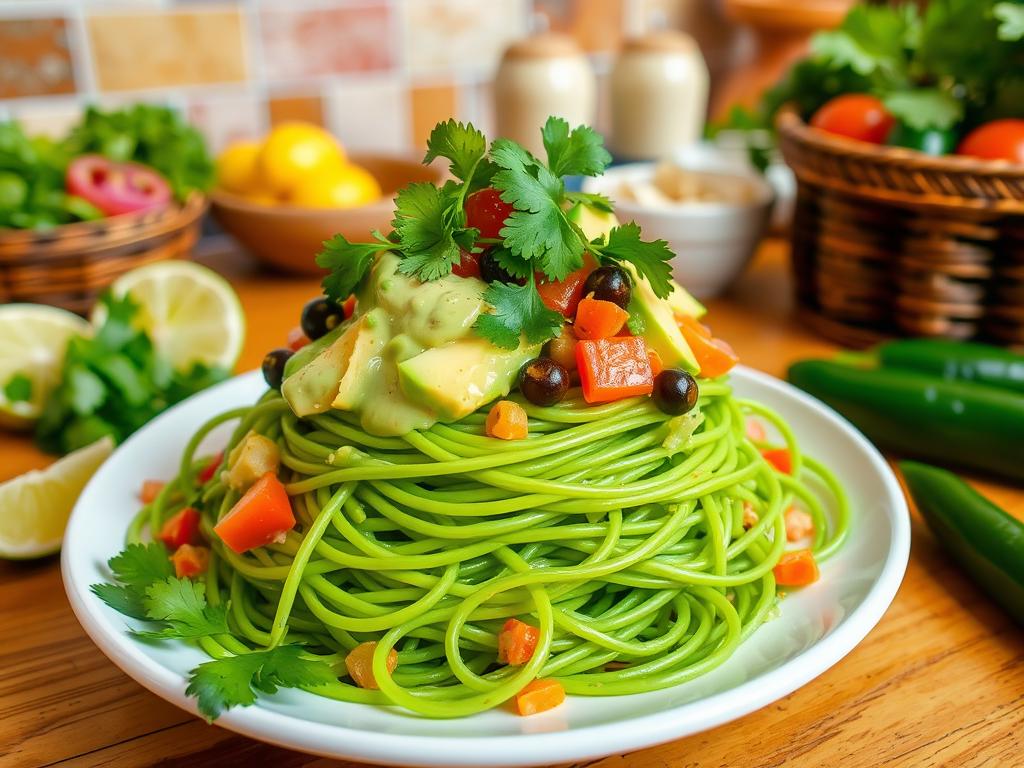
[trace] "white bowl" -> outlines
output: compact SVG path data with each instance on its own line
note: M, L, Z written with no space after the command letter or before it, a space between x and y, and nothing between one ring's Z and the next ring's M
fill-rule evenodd
M613 200L619 220L625 222L634 221L641 226L645 240L664 239L676 254L672 264L675 278L698 298L710 298L722 292L741 272L752 256L765 230L774 198L773 188L755 171L744 171L733 163L706 156L685 158L679 165L685 169L715 173L749 189L749 200L745 202L686 202L670 208L656 208L617 198L623 181L638 182L651 180L656 167L654 163L634 163L609 168L603 176L587 179L583 186L584 191L602 193Z
M455 720L432 720L388 707L334 701L292 689L261 697L255 706L230 710L216 722L220 726L271 743L339 759L410 766L525 766L588 761L693 734L743 716L801 687L843 658L874 627L893 599L906 568L910 544L909 515L899 484L881 455L852 425L826 406L786 383L739 365L729 378L737 394L773 408L789 423L804 450L834 470L849 495L853 515L847 540L836 554L823 563L819 582L788 595L779 605L778 617L763 624L723 665L698 678L664 690L628 696L570 697L564 706L526 719L502 708ZM105 561L122 548L125 527L138 510L137 492L141 478L169 478L176 472L181 451L195 430L213 415L257 400L267 389L258 370L205 390L157 417L123 444L95 475L76 504L65 536L61 562L64 584L74 612L92 639L113 662L149 690L189 712L196 712L195 700L185 694L187 672L208 658L196 647L180 641L140 642L127 629L139 624L112 610L91 593L88 585L109 579ZM222 445L232 425L223 425L203 443L210 451ZM769 757L751 754L749 764L758 764ZM689 749L698 755L701 742L694 740Z

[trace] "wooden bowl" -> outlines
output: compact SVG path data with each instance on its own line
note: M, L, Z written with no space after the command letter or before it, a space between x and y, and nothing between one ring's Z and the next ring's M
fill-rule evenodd
M377 180L384 192L380 199L367 205L345 209L300 207L285 204L269 205L249 201L242 197L220 190L214 191L211 197L213 215L223 228L263 262L284 272L303 275L319 275L323 273L314 260L324 241L340 233L351 241L367 241L375 228L387 234L393 216L394 196L400 188L411 182L439 183L444 177L444 171L438 167L425 165L410 157L373 154L353 154L352 162L368 170Z
M173 204L157 210L123 214L93 221L72 223L45 230L0 229L0 303L13 302L46 303L85 315L92 306L97 295L119 276L133 268L156 261L177 258L188 259L200 233L201 218L207 207L207 196L197 192L181 205Z

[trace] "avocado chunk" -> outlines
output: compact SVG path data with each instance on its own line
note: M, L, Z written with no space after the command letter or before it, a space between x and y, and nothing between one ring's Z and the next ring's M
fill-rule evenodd
M636 314L644 325L643 336L648 346L657 352L666 368L680 368L696 375L700 368L693 353L678 327L675 318L672 305L666 300L659 299L648 281L638 273L631 264L625 263L622 266L629 271L633 282L633 291L629 311Z
M481 338L466 338L441 347L432 348L398 364L399 383L406 397L432 409L442 421L455 421L464 417L492 400L505 395L510 391L523 364L538 355L539 345L524 346L512 351L503 350Z
M566 212L568 220L578 225L588 239L593 240L607 236L612 229L620 224L614 213L604 211L581 202L576 204Z
M672 292L666 300L676 314L688 316L698 319L704 315L707 311L706 307L695 298L675 280L670 280L670 284L672 288Z
M364 396L366 376L372 358L379 355L389 337L387 314L379 308L370 311L351 324L316 356L283 382L282 395L299 417L323 413L331 406L348 410L354 409Z

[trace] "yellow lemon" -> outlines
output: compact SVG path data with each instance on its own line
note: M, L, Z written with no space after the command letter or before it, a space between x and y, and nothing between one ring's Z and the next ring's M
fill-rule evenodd
M289 194L309 175L339 168L345 162L345 155L341 146L331 134L319 127L308 123L290 122L275 127L266 139L260 152L258 161L262 182L274 194Z
M219 186L228 191L240 194L245 194L257 189L260 185L258 166L258 159L261 148L260 143L253 141L239 141L228 146L218 157L216 163L217 178Z
M294 190L289 199L292 204L299 206L321 208L350 208L364 205L380 198L382 190L375 178L367 170L355 165L347 164L342 167L308 175L302 181Z

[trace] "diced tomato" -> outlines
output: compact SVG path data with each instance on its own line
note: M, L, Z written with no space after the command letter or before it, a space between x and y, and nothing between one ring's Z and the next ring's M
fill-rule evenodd
M209 563L210 551L207 547L188 544L182 544L171 556L171 560L174 566L176 578L192 578L206 572Z
M301 349L311 341L302 330L300 326L296 326L290 330L287 336L287 345L290 350L297 351Z
M256 482L215 526L214 531L230 549L238 554L280 540L295 526L295 519L291 504L283 484L273 473L267 473Z
M481 253L471 253L461 249L461 260L452 266L452 273L458 276L466 278L473 277L480 278L480 259Z
M513 401L505 400L499 400L489 411L485 424L485 433L491 437L506 440L513 440L526 439L528 435L528 416L523 407Z
M139 494L140 500L145 504L149 504L153 502L166 485L166 482L155 480L145 480Z
M584 285L588 276L597 266L597 262L589 252L584 254L582 267L569 274L566 278L560 281L548 281L540 272L535 275L538 292L542 301L548 308L558 312L569 319L576 315L577 308L583 296Z
M538 628L514 618L510 618L506 622L498 636L498 644L497 659L499 663L513 665L525 664L532 658L540 637L540 632Z
M754 442L763 442L766 438L766 432L762 423L756 419L748 418L745 424L745 429L747 438Z
M158 537L169 549L174 550L186 544L196 545L202 542L199 525L200 521L200 514L198 510L192 507L186 507L168 519L162 526Z
M536 714L557 707L565 701L566 696L564 688L558 681L551 679L537 679L525 686L516 697L516 707L519 714L525 716Z
M804 586L812 583L819 578L819 570L812 552L806 549L784 553L773 570L776 582L779 586Z
M377 645L377 641L369 641L358 644L346 657L345 664L349 675L358 686L365 689L378 690L379 686L372 669L372 661ZM388 654L386 662L388 674L392 673L397 666L398 660L398 654L393 647Z
M200 484L204 484L210 481L215 475L220 466L223 461L223 452L219 452L213 456L198 474L197 478Z
M650 363L653 378L656 377L664 370L664 365L659 353L654 349L648 348L648 356Z
M109 216L164 207L172 200L172 191L166 179L152 168L132 162L114 162L98 154L80 155L68 165L65 181L67 191L71 194L84 199Z
M598 339L609 338L616 335L625 324L629 317L629 313L613 302L596 299L588 296L580 301L575 317L573 329L578 339Z
M792 458L788 449L782 448L777 449L765 449L761 451L762 456L780 472L784 474L792 475Z
M512 205L501 199L501 193L493 187L488 187L471 194L465 201L466 222L468 227L479 229L481 238L493 239L500 238L500 231L504 226L504 222L512 213L514 209Z
M354 294L348 297L342 304L342 307L345 319L351 318L355 311L356 304L357 300Z
M808 538L814 534L814 526L813 519L809 513L795 506L792 506L786 510L784 517L787 541L792 542L797 542Z
M679 315L679 327L690 348L693 352L700 367L700 375L707 378L715 378L723 375L733 368L740 360L729 344L722 340L705 335L706 328L696 321Z
M584 398L589 403L606 402L628 397L651 394L653 387L653 377L645 341L639 337L616 337L611 339L581 340L576 344L576 357Z

